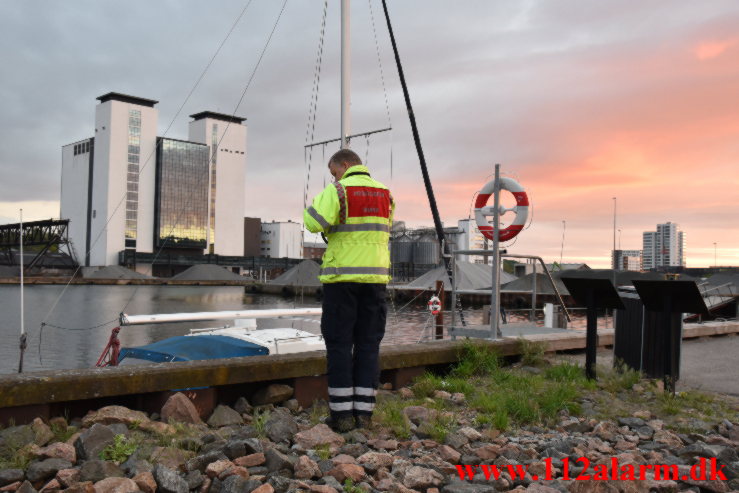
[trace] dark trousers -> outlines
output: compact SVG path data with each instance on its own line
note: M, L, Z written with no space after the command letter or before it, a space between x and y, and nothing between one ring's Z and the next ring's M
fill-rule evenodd
M385 284L376 284L341 282L323 284L323 312L321 322L321 331L326 344L328 377L329 405L332 417L339 417L343 415L372 415L375 403L375 396L379 381L379 346L384 335L387 311Z

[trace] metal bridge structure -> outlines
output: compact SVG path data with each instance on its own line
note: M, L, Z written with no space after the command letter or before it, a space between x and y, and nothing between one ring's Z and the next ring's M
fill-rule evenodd
M35 267L48 266L73 268L78 265L68 237L69 219L56 220L50 219L22 223L23 232L22 234L25 257L33 255L31 262L21 259L18 253L21 239L21 223L0 225L0 265L20 265L23 261L25 269L29 270Z

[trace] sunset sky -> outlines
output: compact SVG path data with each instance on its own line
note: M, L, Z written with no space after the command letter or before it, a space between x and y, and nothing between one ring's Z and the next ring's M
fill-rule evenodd
M389 0L389 7L442 220L449 226L470 215L473 196L491 177L495 162L527 189L533 208L533 221L508 251L558 260L607 267L613 242L614 196L617 200L617 241L622 249L641 249L642 232L654 230L657 223L674 222L686 233L687 266L725 265L739 265L739 2L671 0L601 2L562 0L459 1ZM309 161L308 196L316 195L330 178L324 163L337 146L317 147L308 160L304 153L323 4L317 0L290 0L241 105L236 107L282 6L275 0L205 2L195 0L100 2L95 0L55 2L8 0L0 3L1 118L0 123L0 222L15 222L21 206L27 220L58 216L62 145L93 135L95 97L113 91L159 100L159 135L186 139L188 115L206 109L246 117L249 129L245 215L270 220L300 220ZM366 160L375 177L389 185L398 204L396 218L412 226L433 224L380 3L372 0L375 32L368 1L353 0L352 131L358 133L392 126L394 131L355 141L352 147ZM329 0L314 142L339 137L339 1ZM247 10L191 97L186 97L246 4Z

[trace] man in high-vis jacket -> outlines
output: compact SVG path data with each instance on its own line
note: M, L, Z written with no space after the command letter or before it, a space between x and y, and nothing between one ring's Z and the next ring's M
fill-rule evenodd
M324 232L328 242L319 277L323 285L323 311L321 327L327 351L328 386L330 417L327 423L336 431L345 432L356 427L366 427L370 424L379 380L379 346L384 334L387 310L385 294L390 275L389 237L394 208L393 199L387 187L373 179L357 154L348 149L342 149L332 156L327 166L336 181L325 188L304 212L304 222L307 229L313 233Z

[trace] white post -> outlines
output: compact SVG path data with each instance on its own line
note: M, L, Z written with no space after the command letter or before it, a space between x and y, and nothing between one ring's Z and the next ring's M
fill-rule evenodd
M350 0L342 0L341 3L341 149L349 148L347 138L350 134L350 70L351 66L350 39Z
M499 289L500 285L499 274L500 266L499 243L499 231L500 223L499 218L500 214L499 210L500 204L500 165L496 163L495 168L493 231L493 257L492 280L492 295L490 316L491 330L491 337L495 340L502 336L499 326L500 306L500 293Z
M25 336L24 315L24 260L23 237L23 222L22 209L20 209L20 289L20 313L21 333L21 337Z

